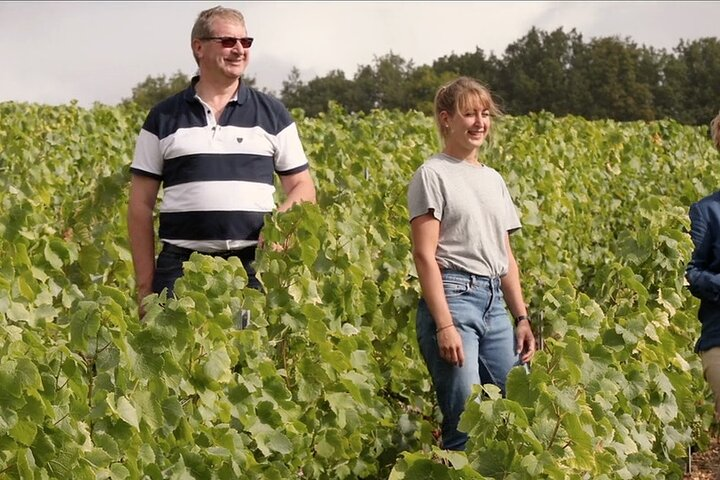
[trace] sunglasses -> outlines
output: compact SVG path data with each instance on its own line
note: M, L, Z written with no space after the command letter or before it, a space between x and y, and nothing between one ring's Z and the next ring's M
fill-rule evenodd
M243 48L251 48L254 38L250 37L244 37L240 38L236 37L205 37L200 40L213 40L217 41L225 48L232 48L237 44L238 40Z

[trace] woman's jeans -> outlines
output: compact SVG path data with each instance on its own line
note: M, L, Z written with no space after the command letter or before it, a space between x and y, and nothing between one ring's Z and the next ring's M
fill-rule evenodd
M438 345L435 323L424 300L420 300L416 316L417 338L424 359L432 378L442 416L442 447L451 450L464 450L468 435L456 428L473 385L491 383L497 385L505 394L505 382L511 368L520 364L519 356L516 352L516 340L513 327L506 310L506 306L500 286L500 279L480 276L454 270L443 270L442 275L445 294L455 326L462 339L465 360L462 367L451 365L441 358Z
M167 293L168 297L173 295L175 281L183 275L183 262L188 261L190 256L195 250L178 247L167 243L163 243L163 247L157 258L155 271L152 288L154 293L161 293L163 289L167 288ZM248 287L261 290L261 285L256 276L256 272L252 265L255 259L255 251L256 247L252 246L241 250L235 250L219 252L202 253L207 255L225 258L232 256L238 257L241 261L248 275Z

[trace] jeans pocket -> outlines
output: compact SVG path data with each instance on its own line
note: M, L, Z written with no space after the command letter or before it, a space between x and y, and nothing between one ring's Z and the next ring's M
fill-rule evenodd
M455 297L460 296L466 293L470 290L470 284L469 280L462 280L451 278L443 278L443 286L446 299L447 298Z

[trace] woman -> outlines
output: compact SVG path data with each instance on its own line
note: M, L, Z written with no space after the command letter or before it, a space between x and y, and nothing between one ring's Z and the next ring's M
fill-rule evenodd
M701 323L701 333L695 347L701 358L705 377L712 390L715 400L715 416L720 421L720 190L691 205L689 215L691 222L691 236L694 246L692 257L687 267L686 272L690 292L701 301L697 315ZM710 124L712 139L717 149L720 150L720 112ZM720 470L715 478L720 479Z
M464 450L468 435L456 428L473 384L493 383L504 390L507 375L512 367L530 361L535 351L535 342L522 294L518 267L510 247L509 234L521 226L505 183L498 172L478 160L479 149L488 137L492 121L499 111L488 90L471 78L461 77L439 88L435 98L435 118L444 149L431 157L415 172L409 186L408 197L414 260L422 291L416 318L418 340L422 354L432 378L442 416L442 442L445 449ZM507 307L515 319L515 328L508 317Z

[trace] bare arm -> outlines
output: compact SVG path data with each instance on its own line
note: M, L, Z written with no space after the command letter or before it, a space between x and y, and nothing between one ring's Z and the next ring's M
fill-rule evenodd
M454 325L444 292L441 273L435 257L439 239L440 223L432 214L428 213L415 218L411 222L411 232L413 248L413 256L424 298L436 325L438 343L441 357L449 363L460 366L464 363L464 355L461 338Z
M513 317L516 318L521 315L527 315L527 312L521 289L519 269L511 248L508 234L506 234L505 240L508 257L508 273L501 280L501 287L507 305ZM516 332L518 351L521 355L521 359L523 363L527 362L533 357L535 350L535 341L531 327L528 320L521 320L516 327Z
M160 184L159 180L139 175L132 175L129 198L128 213L128 232L136 279L138 304L142 303L143 298L151 293L155 267L155 238L153 224L153 213Z
M309 170L305 170L296 174L280 176L281 185L285 194L286 198L277 209L281 212L288 210L295 203L307 202L316 203L316 194L314 184L311 176Z

